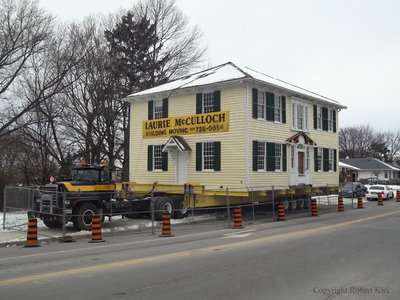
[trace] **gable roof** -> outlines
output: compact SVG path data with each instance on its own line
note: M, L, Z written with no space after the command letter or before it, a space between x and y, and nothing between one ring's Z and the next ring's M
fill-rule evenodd
M169 94L168 97L178 90L182 90L210 85L210 84L223 83L249 80L281 89L296 96L309 98L311 100L318 100L342 109L348 108L347 107L334 100L281 80L247 67L239 67L231 62L229 62L224 64L199 72L188 75L183 77L149 89L137 92L127 96L127 97L122 100L128 101L132 101L148 96L156 95L162 93Z
M387 163L381 161L375 158L348 158L350 159L345 159L339 160L344 163L358 168L362 170L389 170L400 171L400 169L393 166Z

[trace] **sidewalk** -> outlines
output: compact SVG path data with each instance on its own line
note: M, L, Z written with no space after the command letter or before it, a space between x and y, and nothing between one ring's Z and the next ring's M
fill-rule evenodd
M17 214L13 213L6 213L6 229L3 229L3 213L0 213L0 247L6 247L25 244L27 235L27 221L26 213ZM152 232L152 223L150 219L134 219L115 217L110 222L107 217L102 226L102 235L104 236L116 234L121 234L131 232ZM91 231L76 231L72 225L72 223L68 223L64 234L62 229L51 229L45 226L41 220L38 220L38 242L42 244L57 241L62 241L62 237L66 237L66 241L73 241L76 239L86 238L91 239ZM217 218L213 215L202 215L200 216L195 216L193 220L191 216L184 219L177 219L171 220L171 224L190 224L192 221L199 222ZM154 227L157 232L161 230L161 221L154 221Z

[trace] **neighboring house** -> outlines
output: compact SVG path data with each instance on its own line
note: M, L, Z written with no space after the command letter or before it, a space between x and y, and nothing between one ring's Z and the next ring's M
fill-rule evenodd
M360 169L356 167L352 166L341 161L339 161L339 165L340 175L339 173L340 178L340 182L356 182L358 178L358 172Z
M227 186L242 189L250 187L314 185L315 186L338 185L338 111L347 108L338 102L248 68L240 68L231 62L178 79L162 85L127 96L124 100L130 102L131 107L130 154L130 180L139 183L159 182L168 184L199 183L213 189Z
M380 180L400 180L400 168L394 166L388 163L383 162L375 158L346 158L346 159L339 160L343 163L359 169L358 172L358 176L356 179L356 181L373 177L377 177Z

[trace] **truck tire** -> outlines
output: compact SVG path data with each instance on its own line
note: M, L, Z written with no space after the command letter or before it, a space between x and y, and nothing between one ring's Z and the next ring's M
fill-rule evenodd
M185 218L188 214L188 210L185 206L184 204L184 200L183 196L173 196L172 198L174 202L175 211L174 213L174 217L177 219Z
M160 197L156 199L155 208L155 220L160 221L162 220L164 212L166 212L170 213L172 219L174 215L174 202L172 198L173 197Z
M74 214L76 215L72 220L75 228L78 230L91 230L92 218L95 215L99 215L100 212L98 208L92 203L84 203L79 206Z
M297 210L298 208L298 204L297 200L291 200L290 203L290 210L293 211Z
M60 228L62 227L62 223L57 220L51 220L43 219L43 222L47 227L52 228Z

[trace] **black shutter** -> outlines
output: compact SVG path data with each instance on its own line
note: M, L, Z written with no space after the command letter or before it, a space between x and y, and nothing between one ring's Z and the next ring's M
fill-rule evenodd
M202 143L196 143L196 171L202 171Z
M272 93L266 92L266 120L270 121L274 121L274 112L275 108L274 104L274 94Z
M253 171L257 171L258 169L258 141L254 141L253 139Z
M153 101L149 101L148 104L148 120L153 120Z
M282 161L283 167L282 169L284 173L285 172L287 171L287 146L286 144L282 144L282 153L283 157Z
M196 114L201 114L202 112L202 101L203 95L202 93L198 93L197 95L196 93Z
M217 141L218 142L214 142L214 171L221 171L221 142Z
M318 148L314 148L314 171L317 172L318 170Z
M221 93L218 89L218 91L214 91L214 112L218 112L221 111Z
M333 114L333 132L336 132L337 130L337 129L336 126L337 128L336 121L336 112L334 109Z
M152 171L153 169L153 147L152 145L148 145L148 168L147 166L148 171Z
M267 171L275 171L275 144L273 143L266 143L267 151Z
M334 149L334 171L337 172L337 151L338 150Z
M253 115L252 113L253 118L257 119L258 117L258 90L255 88L253 88L252 91L252 102L253 104L252 109Z
M324 131L328 131L328 109L324 107L322 107L322 128Z
M286 123L286 100L285 96L281 96L282 112L282 123Z
M168 152L166 151L167 152L162 152L162 171L168 171Z
M328 172L329 170L329 149L325 148L323 148L323 170L324 172Z
M163 99L163 118L168 118L168 98L164 98L166 99Z
M318 113L317 105L314 105L313 108L313 113L314 125L314 129L317 129L317 111Z

